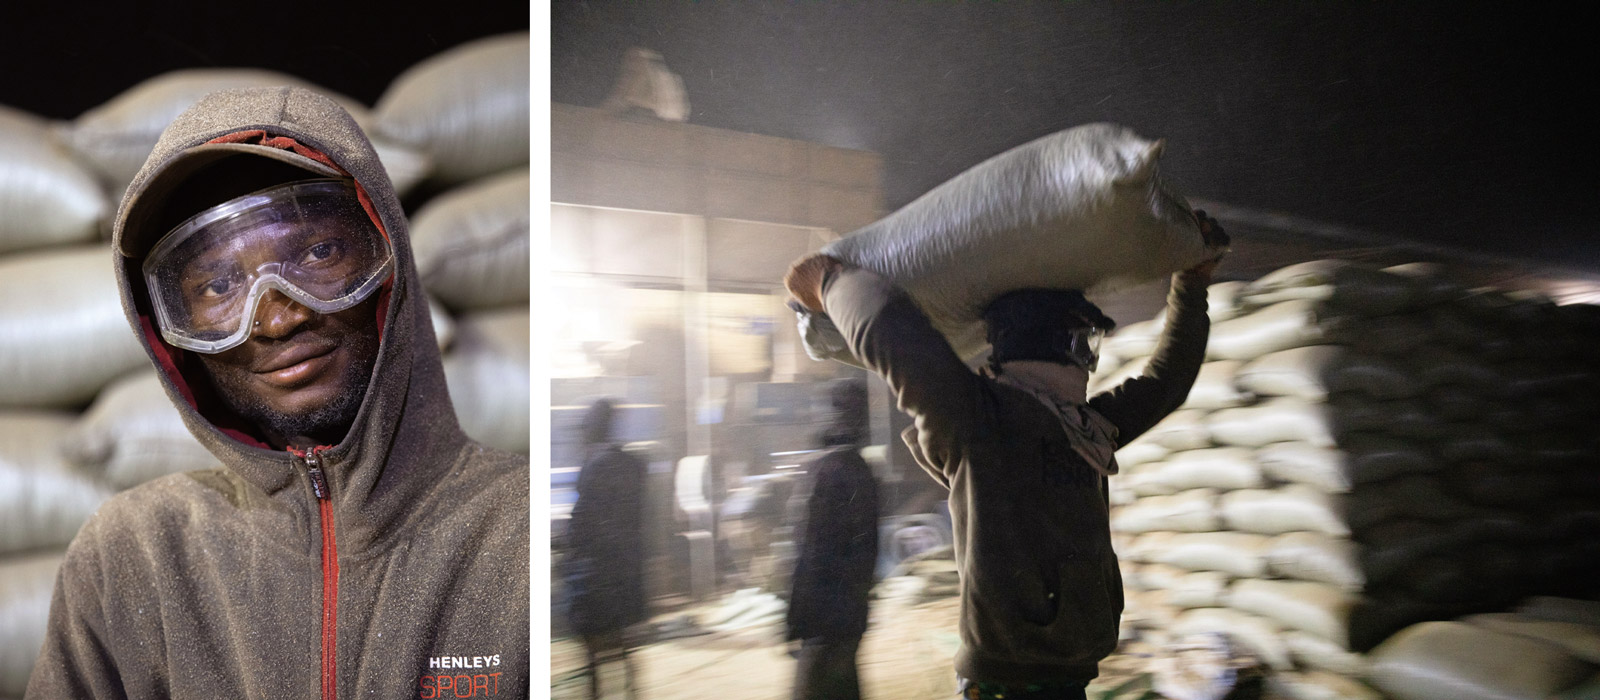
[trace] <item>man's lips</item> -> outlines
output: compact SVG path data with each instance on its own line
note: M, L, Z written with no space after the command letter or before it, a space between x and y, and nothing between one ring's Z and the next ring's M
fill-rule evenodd
M331 362L331 356L338 345L291 348L258 364L258 368L251 371L270 383L286 386L292 386L303 382L315 376Z

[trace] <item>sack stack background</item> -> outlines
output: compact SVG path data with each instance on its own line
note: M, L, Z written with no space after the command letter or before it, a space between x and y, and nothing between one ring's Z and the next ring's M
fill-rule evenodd
M373 108L284 74L254 69L182 70L149 78L70 121L54 122L0 104L0 299L7 308L0 318L0 491L0 698L20 696L43 639L49 602L62 551L99 504L116 492L167 474L219 466L183 426L123 315L112 269L109 233L117 202L167 124L205 93L224 88L293 84L320 90L345 106L367 133L407 208L417 265L429 297L453 403L468 435L495 447L526 453L529 448L529 37L519 32L468 42L423 61L395 78Z
M1460 288L1426 264L1379 268L1351 262L1323 260L1281 268L1250 283L1226 282L1211 287L1208 358L1185 405L1118 453L1122 474L1112 479L1112 521L1128 589L1127 633L1159 640L1202 631L1224 631L1276 670L1297 696L1317 691L1352 697L1350 681L1371 681L1371 662L1365 652L1414 623L1508 610L1531 595L1595 598L1600 577L1600 468L1596 391L1600 386L1600 307L1558 306L1526 295ZM1090 392L1105 390L1144 369L1164 319L1131 324L1108 339Z

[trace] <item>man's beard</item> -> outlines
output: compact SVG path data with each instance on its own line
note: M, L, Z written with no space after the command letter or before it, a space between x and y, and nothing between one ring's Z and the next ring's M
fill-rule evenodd
M378 341L375 337L365 334L351 334L343 340L344 351L352 358L339 382L346 390L337 393L332 400L302 414L288 414L273 408L257 395L235 382L244 378L234 373L208 372L217 395L232 412L269 433L291 442L296 438L312 438L332 444L342 441L357 417L362 406L376 361Z

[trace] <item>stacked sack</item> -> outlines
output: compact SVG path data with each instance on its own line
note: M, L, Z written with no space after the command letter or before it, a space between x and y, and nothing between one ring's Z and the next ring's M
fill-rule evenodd
M1303 696L1323 691L1353 698L1364 692L1350 681L1369 677L1365 651L1412 623L1504 609L1529 594L1593 595L1600 561L1595 389L1600 372L1595 349L1580 340L1597 337L1596 307L1559 307L1527 297L1455 286L1426 264L1382 268L1325 259L1286 267L1250 283L1229 282L1212 286L1207 360L1184 406L1117 454L1123 475L1113 479L1112 527L1117 534L1129 593L1128 624L1164 635L1224 630L1276 670ZM1162 327L1160 319L1130 325L1108 340L1090 392L1107 389L1143 370Z
M123 189L143 162L167 123L204 94L218 89L307 82L281 73L248 69L174 71L140 83L71 121L56 122L0 105L0 299L7 309L0 316L0 475L0 698L20 696L42 641L55 573L63 550L85 520L111 494L167 474L216 467L218 462L188 433L123 316L106 236ZM525 453L529 450L528 282L529 239L528 150L529 106L527 34L517 34L474 41L433 57L395 79L374 109L311 85L344 105L365 129L398 192L436 191L411 215L413 246L429 301L454 403L467 434L492 446Z

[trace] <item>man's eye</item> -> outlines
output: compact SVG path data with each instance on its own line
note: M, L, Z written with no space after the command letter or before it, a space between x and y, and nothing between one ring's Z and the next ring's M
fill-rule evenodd
M203 297L219 297L224 295L233 288L233 281L227 278L218 278L205 283L200 289L200 295Z
M311 265L337 259L342 251L342 246L336 241L329 240L318 243L306 249L300 262L301 265Z

